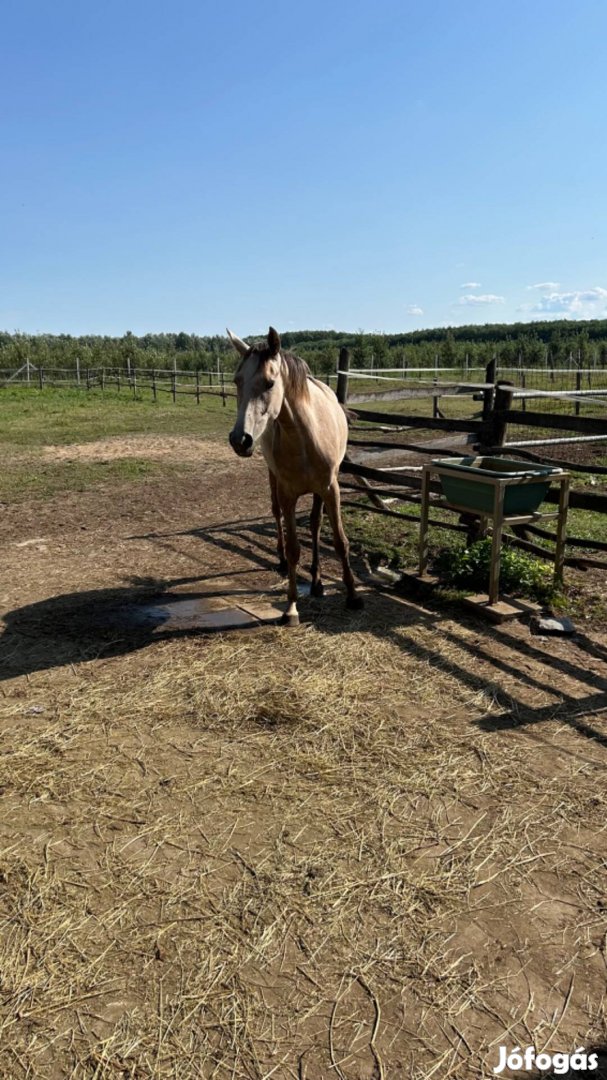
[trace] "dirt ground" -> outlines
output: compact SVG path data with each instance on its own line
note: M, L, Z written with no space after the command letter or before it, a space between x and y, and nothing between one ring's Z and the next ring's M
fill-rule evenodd
M208 635L122 625L120 612L158 595L282 598L265 475L261 460L238 461L222 443L142 437L60 448L64 455L135 456L188 463L184 472L1 508L0 773L0 1077L275 1078L366 1080L493 1076L501 1045L567 1053L604 1045L607 968L606 824L607 656L606 636L581 626L572 640L533 637L525 625L489 626L453 610L434 610L366 584L364 612L346 612L336 564L325 542L326 598L301 600L302 626ZM307 540L302 551L302 581L311 559Z

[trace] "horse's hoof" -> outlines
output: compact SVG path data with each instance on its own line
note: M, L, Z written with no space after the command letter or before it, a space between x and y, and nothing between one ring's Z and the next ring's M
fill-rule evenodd
M314 597L320 598L324 596L324 586L321 580L316 582L312 582L310 588L310 595Z
M283 576L286 576L288 572L288 562L284 559L279 560L278 569L279 573Z
M288 628L294 628L300 625L299 613L291 614L284 613L281 620L282 625Z
M351 610L362 610L364 607L364 600L359 596L357 595L347 596L346 607Z

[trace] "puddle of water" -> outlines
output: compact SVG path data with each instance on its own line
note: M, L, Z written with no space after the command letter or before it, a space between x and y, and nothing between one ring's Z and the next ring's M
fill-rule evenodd
M245 602L236 607L230 607L227 598L206 598L168 599L166 603L157 602L130 609L128 616L128 620L152 629L173 630L198 630L206 631L253 627L279 621L283 612L273 605L257 602L254 597L250 603Z

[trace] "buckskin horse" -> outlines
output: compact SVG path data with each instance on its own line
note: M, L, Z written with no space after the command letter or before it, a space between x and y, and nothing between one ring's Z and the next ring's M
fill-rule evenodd
M229 436L230 445L241 458L251 457L255 442L259 443L269 471L272 507L278 534L278 553L282 572L288 571L288 605L283 621L290 627L300 624L297 609L297 569L300 553L296 524L296 506L300 497L311 492L312 575L311 594L318 597L323 594L319 560L319 539L323 505L326 509L332 528L335 549L342 563L348 608L358 609L364 605L357 593L349 559L349 546L341 519L338 471L346 451L348 430L346 416L333 391L313 377L305 361L282 349L278 332L270 326L267 341L249 346L228 329L228 336L241 359L234 377L237 393L237 420Z

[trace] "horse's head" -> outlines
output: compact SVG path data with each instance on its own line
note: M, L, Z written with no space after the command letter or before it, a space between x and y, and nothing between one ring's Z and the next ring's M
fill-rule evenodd
M266 343L260 342L250 347L228 329L227 333L235 349L241 358L234 379L236 385L238 412L236 422L229 436L230 445L240 457L250 457L255 443L263 433L269 420L276 419L281 411L285 392L280 338L276 330L270 327Z

